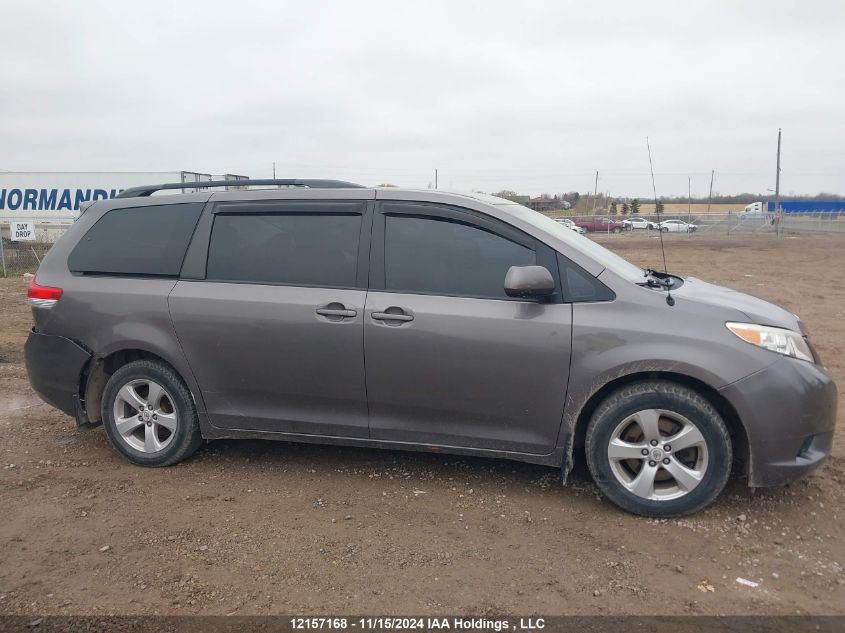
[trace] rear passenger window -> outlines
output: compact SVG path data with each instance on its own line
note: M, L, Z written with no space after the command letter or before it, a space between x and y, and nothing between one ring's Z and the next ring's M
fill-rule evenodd
M504 291L504 280L509 267L535 264L536 256L533 250L479 227L439 218L398 215L385 217L385 290L398 292L508 299Z
M341 288L355 287L362 215L358 213L344 213L341 205L333 205L339 212L299 213L223 213L216 215L212 230L208 256L206 278L212 280ZM362 205L356 203L347 207L360 209Z
M111 274L165 276L178 276L187 248L204 203L179 204L144 206L109 210L90 229L69 255L68 266L71 272Z

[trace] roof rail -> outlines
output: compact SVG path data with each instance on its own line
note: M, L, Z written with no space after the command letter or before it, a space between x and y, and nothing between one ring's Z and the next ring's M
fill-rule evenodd
M315 188L364 188L361 185L344 181L315 179L241 179L239 180L230 180L195 182L169 183L154 185L148 185L129 188L122 191L116 196L117 198L146 197L157 191L175 189L199 189L223 187L269 186Z

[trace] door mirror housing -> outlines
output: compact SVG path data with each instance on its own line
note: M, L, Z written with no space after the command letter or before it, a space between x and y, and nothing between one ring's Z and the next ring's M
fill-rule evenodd
M512 266L507 272L504 283L504 290L508 296L513 297L538 299L548 297L555 293L555 281L548 269L542 266Z

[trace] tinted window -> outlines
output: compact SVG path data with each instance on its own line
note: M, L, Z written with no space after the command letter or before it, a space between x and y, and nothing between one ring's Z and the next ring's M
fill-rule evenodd
M385 286L387 290L414 293L496 298L507 298L503 287L506 273L511 266L536 264L535 251L478 227L446 220L411 216L387 216L385 231Z
M108 211L91 228L73 250L68 259L69 269L74 272L138 275L152 275L175 276L179 274L185 252L203 206L201 203L133 207Z
M207 278L215 280L329 287L355 287L358 249L362 216L357 214L331 213L260 213L256 214L217 214L213 224L207 264Z
M573 303L580 302L610 301L615 298L614 293L596 278L588 273L568 259L562 255L558 254L558 263L564 288L563 287L564 301Z

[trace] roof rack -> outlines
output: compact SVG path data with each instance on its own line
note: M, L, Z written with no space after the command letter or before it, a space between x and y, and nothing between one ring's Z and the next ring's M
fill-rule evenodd
M329 188L364 188L358 184L337 180L307 179L240 179L238 180L229 180L194 182L170 183L134 187L126 189L118 194L116 198L147 197L157 191L175 189L200 189L222 187L273 186L286 187L296 187L324 189Z

